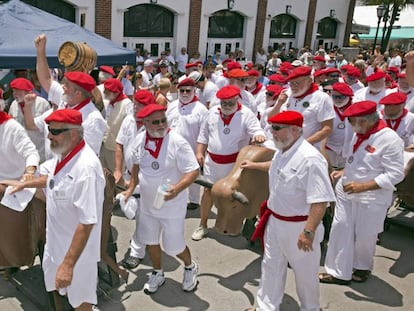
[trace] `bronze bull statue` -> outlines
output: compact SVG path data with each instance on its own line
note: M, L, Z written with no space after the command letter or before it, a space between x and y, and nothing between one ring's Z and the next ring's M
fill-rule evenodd
M242 148L239 153L234 166L229 174L212 185L211 193L214 204L217 209L217 216L214 228L218 233L235 236L240 234L242 229L244 220L252 218L259 214L259 209L262 202L267 199L269 194L268 177L268 173L258 170L244 169L240 168L241 162L248 159L254 162L263 162L270 161L275 151L264 147L249 145ZM203 186L210 186L204 182Z

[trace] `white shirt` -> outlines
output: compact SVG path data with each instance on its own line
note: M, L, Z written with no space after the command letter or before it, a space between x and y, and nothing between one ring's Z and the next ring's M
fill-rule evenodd
M186 72L185 66L188 62L188 54L186 53L184 54L179 54L176 58L177 69L178 71L183 73Z
M404 147L408 147L409 145L413 143L414 127L414 113L408 112L406 116L401 119L401 122L396 130L396 132L401 139L402 139L404 143ZM384 119L385 123L387 121L383 113L380 113L380 116ZM396 126L395 122L391 120L391 126Z
M326 160L318 150L310 144L301 136L287 151L283 152L279 151L274 154L269 171L269 186L270 192L268 202L269 209L283 216L304 216L309 215L310 208L312 203L330 202L335 201L335 196L328 173L328 166Z
M356 102L368 100L376 102L377 104L378 111L382 110L381 109L379 102L382 98L391 93L395 92L396 90L389 89L385 88L380 92L376 94L371 94L368 87L364 87L356 92L354 95L353 102Z
M39 163L39 155L35 146L28 136L26 131L15 119L10 119L0 124L0 140L1 144L0 153L0 180L9 179L19 179L24 173L26 167L30 166L34 166L38 167Z
M94 151L86 144L55 176L54 173L57 162L60 157L56 155L53 159L46 161L43 165L49 173L46 190L46 235L45 256L48 256L57 265L61 264L71 244L76 228L78 224L94 224L86 245L81 254L77 262L78 264L90 262L96 262L100 261L100 246L105 180L101 164Z
M220 103L216 96L217 91L219 90L217 86L212 82L210 80L206 80L203 90L200 89L198 95L199 101L206 106L208 102L209 103L209 107L211 107Z

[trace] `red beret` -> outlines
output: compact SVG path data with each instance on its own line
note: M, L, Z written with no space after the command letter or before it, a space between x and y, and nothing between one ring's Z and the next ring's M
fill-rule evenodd
M240 90L237 86L233 85L227 85L219 90L218 92L217 90L216 97L219 99L228 99L232 98L236 96L240 96Z
M119 79L112 78L108 78L104 83L104 88L112 92L117 93L123 93L123 86Z
M147 117L151 115L153 113L157 111L166 111L167 109L167 107L157 104L150 104L146 106L137 113L136 116L138 119L142 119Z
M187 69L199 66L196 64L198 63L189 63L185 65L185 69Z
M404 71L403 73L399 73L398 76L398 78L402 79L406 79L406 74Z
M76 71L72 71L74 72L68 72L64 74L64 75L66 79L82 88L88 92L91 92L96 86L95 80L88 74L82 72Z
M316 61L322 62L325 63L326 61L327 60L323 57L318 55L314 57L313 60Z
M275 84L271 85L269 85L266 87L266 91L272 93L274 93L273 97L274 96L279 96L281 92L284 88L282 86Z
M246 68L250 70L251 69L252 69L254 64L251 62L250 62L246 64L245 67Z
M198 65L203 65L203 62L201 61L196 61L195 64Z
M389 68L388 66L387 71L391 72L395 74L398 74L399 73L399 69L397 67L392 66L390 67Z
M382 98L379 102L379 104L386 105L398 105L403 104L405 103L407 99L407 95L403 93L399 92L395 92L390 94L389 94Z
M247 73L249 76L253 76L257 77L259 76L259 72L258 71L254 69L251 69L247 71Z
M291 69L285 66L280 66L278 72L279 72L285 75L288 75Z
M241 64L235 61L230 61L227 65L227 70L229 71L235 69L240 69L242 68Z
M335 73L340 73L340 69L339 71L338 69L334 67L330 67L325 69L324 68L324 73L330 75L328 74Z
M223 66L225 64L234 61L230 58L227 58L223 60L222 62Z
M355 68L354 66L350 64L347 64L340 67L341 72L342 71L347 71L351 68Z
M108 66L100 66L99 69L100 71L111 74L113 76L115 76L115 73L112 67Z
M81 125L82 123L82 115L78 110L72 109L60 109L51 113L45 120L47 124L51 122L67 123L77 125Z
M268 77L270 81L274 82L283 83L283 84L287 82L286 81L285 77L279 74L273 74Z
M343 116L348 117L355 117L368 115L373 113L377 111L377 106L376 102L372 101L360 101L355 103L350 106L343 112Z
M11 81L10 86L12 89L16 89L26 91L32 91L34 87L32 83L28 79L22 78L15 78L15 79Z
M294 65L293 67L292 63L285 61L281 63L280 66L281 67L289 69L289 70L294 68Z
M283 111L269 118L268 117L268 122L271 123L284 124L289 125L293 125L297 126L302 127L303 123L303 117L301 113L294 111L289 111Z
M336 82L338 83L334 83L332 86L333 91L335 91L341 94L346 96L350 96L350 97L354 95L353 92L352 88L347 84L346 83L342 83Z
M182 80L177 86L177 88L179 88L183 86L190 86L194 87L195 85L195 81L193 79L189 78L186 78Z
M380 70L370 75L366 78L366 82L370 82L375 81L386 77L384 76L386 75L382 70L381 72Z
M234 69L230 71L229 71L227 75L229 79L230 78L234 78L236 79L241 78L245 78L249 76L247 72L241 69Z
M316 70L313 74L314 77L318 77L326 74L326 71L323 69L320 69Z
M310 76L312 71L311 67L305 66L300 66L291 71L288 77L287 78L288 81L296 78L306 76Z
M359 78L361 76L361 72L358 68L354 67L349 67L346 73L346 74L351 77Z
M151 92L147 90L138 90L134 95L134 99L140 104L145 105L156 104L155 98Z

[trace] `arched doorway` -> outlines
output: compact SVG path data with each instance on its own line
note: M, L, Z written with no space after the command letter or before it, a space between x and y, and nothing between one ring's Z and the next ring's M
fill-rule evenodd
M225 57L231 52L233 52L237 49L245 49L245 43L243 38L244 30L244 17L237 12L228 10L222 10L216 12L211 16L209 18L208 33L208 37L206 49L206 55L212 55L216 52L220 52L223 59Z
M124 40L127 44L126 47L135 49L140 47L141 51L147 50L150 54L152 58L158 58L161 52L167 49L173 49L174 35L174 29L175 17L173 12L166 8L158 5L148 4L141 4L129 8L124 14Z
M297 19L289 14L281 14L272 18L271 22L270 33L269 45L272 46L275 51L280 51L284 47L287 49L297 46L296 39Z
M330 17L326 17L322 19L321 19L319 23L318 24L317 34L317 38L314 49L316 50L322 45L326 51L328 51L332 49L336 42L337 30L338 23L336 19Z

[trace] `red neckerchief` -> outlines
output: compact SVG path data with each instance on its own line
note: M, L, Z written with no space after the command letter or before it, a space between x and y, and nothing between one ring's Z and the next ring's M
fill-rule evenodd
M196 96L195 95L191 101L187 103L182 103L180 100L181 108L185 106L194 102L198 101L198 97Z
M118 102L126 98L128 98L128 96L123 93L120 93L117 98L116 98L111 102L110 103L111 106L113 106Z
M250 92L252 95L256 95L262 88L263 86L260 82L256 82L255 89L254 89L251 91L248 90L246 86L245 90Z
M356 133L357 139L357 140L353 147L353 153L355 153L360 145L366 140L373 134L387 127L386 123L381 119L365 134Z
M304 94L299 96L300 97L295 97L296 100L299 101L301 100L308 95L309 95L317 91L318 89L319 91L319 87L316 83L312 83L310 87Z
M72 159L75 155L81 151L81 150L85 145L85 141L82 139L72 150L64 159L58 162L55 168L54 175L55 175Z
M0 111L0 124L2 124L6 122L11 119L12 119L12 117L3 111Z
M146 131L146 135L144 149L148 151L155 159L157 159L159 155L163 140L165 136L161 138L157 138L151 137ZM153 141L155 144L156 148L157 149L153 150L147 147L147 145L149 141ZM169 128L167 132L171 131L170 130Z
M79 111L81 109L85 106L90 102L90 99L85 99L85 100L81 102L77 105L73 107L68 107L74 109Z
M343 116L342 113L347 108L352 104L351 99L350 99L348 103L344 106L339 108L338 107L334 105L334 109L338 116L342 122L344 121L346 117Z
M24 107L25 103L23 102L18 103L19 106L23 115L24 115Z
M397 131L398 128L402 120L408 113L408 109L404 108L401 116L396 119L385 119L387 126L395 131ZM392 122L395 122L394 126L392 126ZM384 111L382 111L383 116L384 115Z
M220 116L223 121L224 125L227 126L229 125L232 119L236 112L242 109L242 105L238 102L237 104L237 108L235 112L228 116L225 116L227 117L225 120L225 117L222 113L221 108L218 108L219 112L220 112Z

